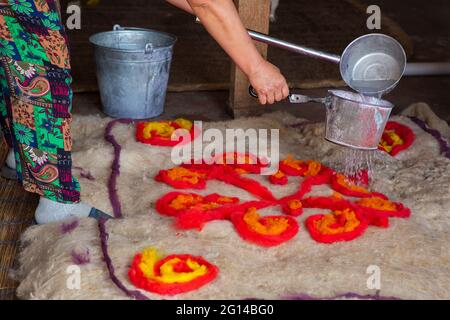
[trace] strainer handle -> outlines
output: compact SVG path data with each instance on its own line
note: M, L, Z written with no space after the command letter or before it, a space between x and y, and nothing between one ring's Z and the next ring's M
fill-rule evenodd
M328 107L330 103L330 99L328 97L322 98L309 97L309 96L297 94L291 94L289 97L290 104L291 103L296 104L307 103L311 102L318 103L322 104Z
M330 97L320 98L315 98L304 95L296 94L289 94L288 98L289 98L290 103L300 104L303 103L314 102L318 103L323 104L328 107L331 105ZM258 98L258 95L255 89L250 84L249 89L249 94L254 98Z

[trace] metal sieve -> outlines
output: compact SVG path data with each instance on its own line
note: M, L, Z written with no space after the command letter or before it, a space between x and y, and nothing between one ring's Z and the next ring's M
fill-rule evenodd
M360 150L373 150L377 149L386 125L394 105L388 101L348 91L338 90L330 90L328 96L324 98L313 98L308 96L297 94L289 94L289 102L298 104L312 102L320 103L326 106L327 110L325 139L336 144ZM257 99L257 94L253 87L249 86L249 94Z

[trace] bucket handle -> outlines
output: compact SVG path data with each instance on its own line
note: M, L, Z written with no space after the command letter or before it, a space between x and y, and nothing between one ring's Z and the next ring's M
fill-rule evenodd
M155 51L154 50L153 44L149 43L147 43L144 50L145 54L151 54ZM118 24L115 24L113 27L113 31L116 31L127 30L127 28L123 27Z
M125 30L126 29L122 27L118 24L115 24L113 27L113 31Z

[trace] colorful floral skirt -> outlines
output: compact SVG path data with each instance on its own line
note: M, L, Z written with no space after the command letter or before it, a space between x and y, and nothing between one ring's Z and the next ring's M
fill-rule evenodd
M15 150L17 174L25 189L55 201L66 203L78 202L80 195L79 182L72 176L71 141L71 118L72 96L69 54L66 34L58 12L56 0L0 0L0 121L4 137L9 146Z

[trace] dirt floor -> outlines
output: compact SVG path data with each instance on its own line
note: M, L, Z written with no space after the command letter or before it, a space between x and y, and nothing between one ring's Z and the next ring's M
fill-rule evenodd
M415 46L415 53L411 61L450 61L450 6L446 0L430 0L425 2L421 0L395 1L381 0L363 0L369 4L380 4L382 12L394 18L409 35L413 38ZM395 114L399 112L412 103L420 101L427 102L438 116L450 123L450 76L445 77L434 77L404 78L396 89L385 98L396 104ZM202 120L222 120L231 118L226 111L228 93L224 91L215 91L211 92L201 92L169 93L163 118L170 118L181 116ZM261 111L270 111L280 109L288 110L297 116L302 117L315 121L323 121L325 113L322 106L311 104L293 106L284 102L272 107L261 107ZM93 93L75 95L74 106L75 118L78 114L95 113L100 112L101 108L98 94ZM13 297L13 285L9 282L0 284L0 299L8 299ZM302 90L301 93L317 96L325 95L327 88L314 90ZM16 235L7 239L0 239L0 249L15 242L20 235ZM6 274L7 265L1 271ZM15 208L11 207L11 211L20 212ZM17 217L20 221L24 221L24 217ZM0 229L6 226L0 224Z

